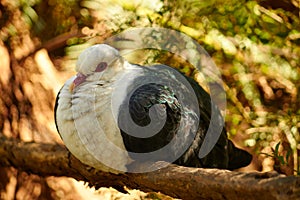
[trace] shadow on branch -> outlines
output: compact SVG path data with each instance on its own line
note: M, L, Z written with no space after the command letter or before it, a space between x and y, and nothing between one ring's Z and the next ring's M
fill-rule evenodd
M126 186L129 188L139 189L146 192L153 191L158 191L171 196L184 199L249 199L300 199L300 177L279 175L278 173L274 172L258 173L260 172L233 172L226 170L212 169L190 168L180 166L170 165L166 168L158 170L154 172L133 174L133 173L118 174L118 175L95 170L95 169L83 164L73 156L70 153L64 146L56 144L49 144L29 142L24 142L15 139L11 139L1 136L0 139L0 166L5 167L10 166L23 171L43 176L65 176L88 182L90 186L98 187L113 187L121 190Z

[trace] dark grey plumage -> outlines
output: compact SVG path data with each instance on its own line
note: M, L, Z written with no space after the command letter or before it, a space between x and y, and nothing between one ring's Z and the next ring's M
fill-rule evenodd
M70 152L84 163L101 170L116 173L129 171L134 172L144 172L148 170L130 170L132 163L143 163L159 161L172 162L182 166L211 168L234 169L246 166L251 162L252 156L246 151L236 148L228 138L224 127L218 139L208 134L214 141L218 140L211 151L204 158L199 158L199 153L211 121L213 126L219 126L219 121L223 121L220 112L216 106L212 105L210 95L194 80L183 75L178 76L179 72L169 67L161 65L146 67L130 64L120 56L117 50L107 45L101 44L90 47L81 54L77 63L78 74L67 81L58 94L55 107L55 120L58 131ZM156 134L150 136L146 129L151 124L158 127L150 127L150 130L158 129ZM216 115L217 121L212 120L212 113ZM172 90L178 86L181 92ZM193 100L191 90L197 98ZM133 135L129 132L136 132L138 135ZM197 113L198 109L200 113L200 119ZM187 101L187 105L182 104Z
M156 83L152 83L141 86L132 95L129 102L129 111L134 122L140 126L145 126L150 123L149 110L153 105L161 105L161 109L165 109L167 114L167 119L165 125L158 133L151 137L145 138L140 138L132 136L121 130L121 132L126 149L130 152L139 153L145 153L157 150L168 144L176 134L180 121L182 109L180 104L177 99L174 92L167 87ZM185 153L178 158L174 163L179 165L193 167L215 168L228 169L232 170L246 166L252 161L252 156L247 152L234 146L234 145L228 138L224 127L216 144L209 154L203 158L199 160L199 151L201 146L210 122L212 108L221 116L220 112L215 106L211 106L211 102L210 95L195 81L191 78L185 76L185 77L191 85L198 99L200 114L199 126L193 142ZM171 156L169 151L165 155L155 156L151 162L163 160L168 160L168 156ZM143 157L136 156L129 154L134 159L140 162L145 162L150 160L144 160ZM172 150L176 151L176 145Z

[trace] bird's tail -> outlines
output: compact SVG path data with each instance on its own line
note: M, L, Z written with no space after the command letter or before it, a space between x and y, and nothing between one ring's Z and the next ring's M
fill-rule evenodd
M246 151L238 148L234 146L234 145L229 139L228 141L228 148L229 160L228 169L231 170L237 169L249 165L252 159L252 155Z

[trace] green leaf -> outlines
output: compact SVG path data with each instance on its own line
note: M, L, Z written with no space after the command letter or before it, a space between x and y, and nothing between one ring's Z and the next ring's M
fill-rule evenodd
M289 158L292 152L292 150L290 148L287 153L285 159L286 157L286 162L288 163Z
M282 165L286 164L284 160L284 157L282 156L278 156L277 158L280 162Z
M275 147L274 154L276 156L278 156L279 152L279 150L280 142L278 142Z

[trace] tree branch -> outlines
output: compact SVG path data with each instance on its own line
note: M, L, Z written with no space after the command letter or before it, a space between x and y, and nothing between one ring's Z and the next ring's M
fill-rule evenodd
M125 186L146 191L158 191L174 197L186 199L251 199L300 199L300 177L279 175L275 172L262 173L254 172L249 172L245 173L239 172L233 172L226 170L210 169L190 168L172 165L154 172L149 173L133 174L129 173L123 174L113 174L95 170L95 169L83 164L68 152L63 146L55 144L45 144L19 141L0 136L0 166L11 166L23 171L36 174L42 176L66 176L85 181L96 188L109 186L121 189Z

